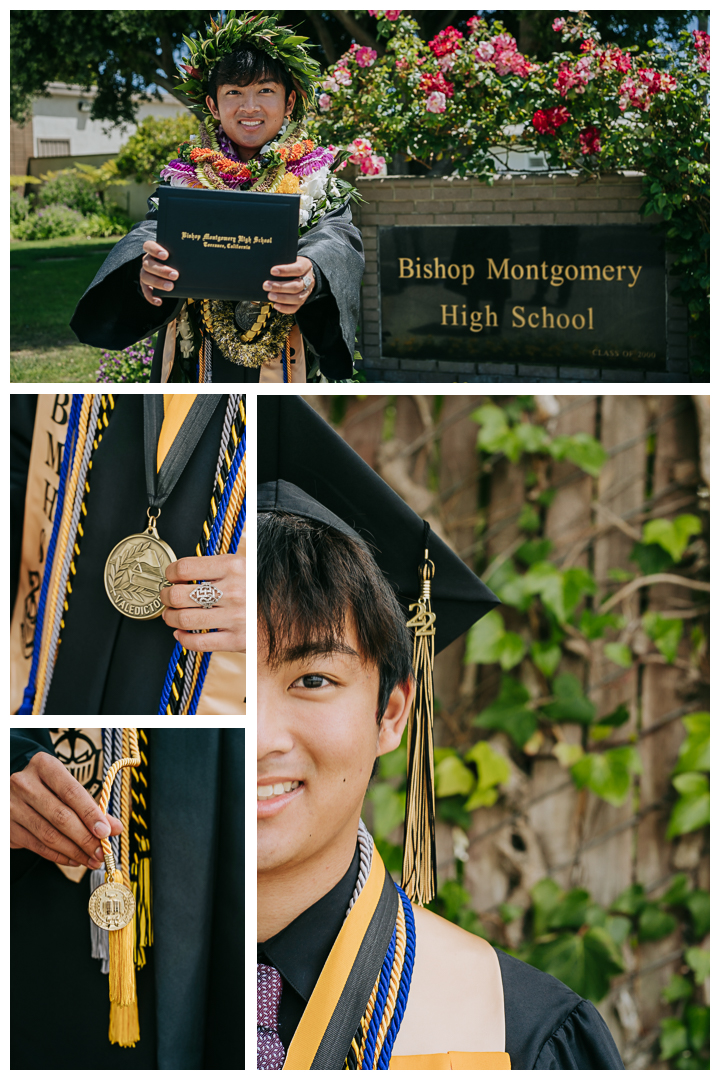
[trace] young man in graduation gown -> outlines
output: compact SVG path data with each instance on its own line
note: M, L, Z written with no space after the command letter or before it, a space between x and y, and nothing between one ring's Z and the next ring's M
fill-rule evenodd
M351 379L364 259L360 236L351 219L349 204L354 189L333 172L343 159L331 149L315 146L303 127L304 116L312 107L321 69L295 34L267 13L247 12L235 18L212 20L206 36L185 40L191 54L181 66L181 86L201 124L196 140L183 144L161 172L161 182L179 187L245 191L300 195L300 235L296 262L274 266L257 303L175 298L172 293L179 275L168 261L168 252L157 243L157 197L149 200L149 214L111 252L78 305L70 325L83 343L119 350L158 331L151 381L248 382L304 381L321 373L328 380Z
M140 762L130 782L132 813L126 829L121 829L120 776L106 815L97 804L109 760L118 760L123 729L26 729L11 729L11 885L10 942L11 1068L55 1070L242 1069L244 1065L243 1032L235 1020L242 1007L244 872L244 733L243 729L144 729L139 732ZM110 1040L108 973L93 940L87 902L104 875L91 884L91 876L102 867L101 839L111 831L119 842L121 833L130 837L130 884L137 898L136 943L136 990L138 1021L133 1045Z
M245 712L245 566L243 530L245 501L245 411L241 395L152 394L12 395L11 400L11 597L15 599L11 625L11 712L25 714L150 715L235 715Z
M574 1069L623 1067L609 1031L594 1006L555 980L426 910L435 888L432 752L432 656L498 603L493 594L300 398L275 397L258 403L258 1067L262 1069ZM408 719L408 789L402 890L394 884L359 817L377 756L397 749Z

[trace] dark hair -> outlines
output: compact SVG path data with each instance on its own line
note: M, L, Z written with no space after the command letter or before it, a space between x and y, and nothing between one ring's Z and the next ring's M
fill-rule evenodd
M301 95L290 72L280 60L272 58L266 53L251 46L242 45L220 59L213 67L208 78L207 91L217 106L218 87L224 85L247 86L261 79L271 79L285 87L285 99L287 103L290 92L295 90L299 97Z
M344 642L348 616L352 619L362 660L376 666L379 673L378 722L383 718L393 688L412 677L412 645L405 615L383 574L365 545L331 527L287 513L272 512L258 514L258 614L270 664L302 656L309 646L330 652Z

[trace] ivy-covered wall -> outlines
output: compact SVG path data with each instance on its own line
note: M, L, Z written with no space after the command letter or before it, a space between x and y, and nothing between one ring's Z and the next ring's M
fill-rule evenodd
M707 399L684 396L546 396L495 399L464 394L443 396L307 397L335 423L346 439L496 590L504 604L438 658L436 669L436 784L440 880L438 911L556 976L598 1005L619 1044L626 1068L707 1068L709 873L708 861L709 741L707 632L709 607ZM366 812L389 866L398 869L404 796L404 754L400 751L383 759Z

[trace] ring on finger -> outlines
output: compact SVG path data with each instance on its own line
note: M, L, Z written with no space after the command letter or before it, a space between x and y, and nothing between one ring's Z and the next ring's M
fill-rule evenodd
M203 580L190 594L190 599L194 600L198 605L207 610L213 608L219 600L223 598L223 592L209 582Z
M305 289L309 291L312 286L313 281L313 277L312 273L307 273L301 277L301 280Z

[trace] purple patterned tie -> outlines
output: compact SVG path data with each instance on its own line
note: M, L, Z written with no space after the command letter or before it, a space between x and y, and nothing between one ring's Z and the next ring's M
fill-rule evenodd
M280 974L274 967L257 963L257 1070L282 1070L285 1058L285 1050L278 1034L278 1018L279 1006L282 990L282 980Z

